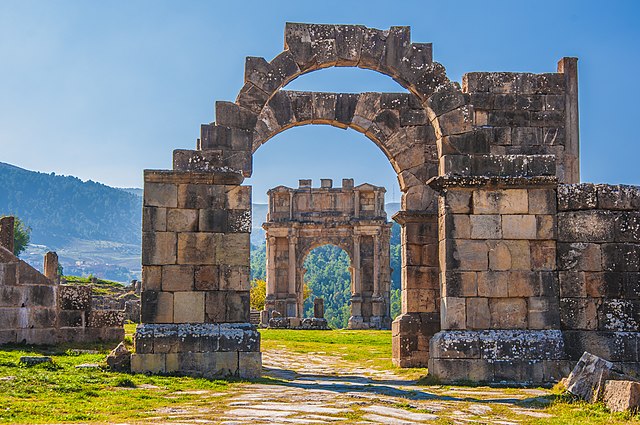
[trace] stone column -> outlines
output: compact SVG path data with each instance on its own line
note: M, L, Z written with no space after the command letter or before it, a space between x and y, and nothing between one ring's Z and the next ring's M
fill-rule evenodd
M374 259L373 268L373 297L375 298L380 297L380 275L379 277L380 271L379 257L380 243L380 237L378 233L374 234L373 261Z
M293 219L294 200L294 192L290 190L289 195L290 195L289 202L290 203L289 208L289 218L290 220Z
M348 322L348 329L359 329L363 327L362 308L362 303L361 270L361 264L360 259L361 255L360 248L360 234L354 234L353 239L353 254L352 275L353 283L351 299L351 315Z
M57 283L59 282L58 269L59 262L58 261L58 255L54 252L47 252L44 257L44 275L49 279Z
M266 281L267 285L266 294L267 298L275 297L276 289L275 257L276 245L276 237L272 236L268 236L266 246L267 252L266 269L267 267Z
M8 250L13 254L14 250L14 230L15 218L12 216L9 216L0 218L0 245Z
M288 269L288 301L287 316L294 317L300 317L300 311L298 311L298 299L296 287L296 247L297 237L289 234L288 240L289 244Z
M354 190L354 215L357 219L359 217L360 209L360 205L359 192L358 190Z

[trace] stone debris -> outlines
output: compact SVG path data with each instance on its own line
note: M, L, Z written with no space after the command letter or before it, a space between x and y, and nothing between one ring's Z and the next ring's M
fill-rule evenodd
M113 371L126 372L130 371L131 367L131 353L125 345L124 342L120 342L109 354L106 359L107 364L109 368Z
M97 369L101 368L101 365L96 363L85 363L77 365L76 364L75 368L80 369Z
M568 392L588 402L593 403L601 400L606 380L622 378L622 374L614 369L614 364L595 355L585 352L580 359L571 373L568 377L565 384Z
M638 411L640 407L640 382L625 380L606 380L603 396L603 400L606 405L611 411L615 412L630 411L634 413Z
M53 362L51 357L45 356L23 356L19 358L19 363L27 366L31 366L44 363L51 363Z

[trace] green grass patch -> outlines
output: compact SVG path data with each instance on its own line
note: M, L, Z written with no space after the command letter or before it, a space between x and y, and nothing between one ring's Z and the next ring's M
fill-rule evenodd
M90 369L79 369L75 366L85 363L97 363L102 365L111 346L92 346L100 352L96 354L77 352L65 347L47 348L38 348L23 346L4 347L0 352L0 423L24 424L49 423L134 421L157 415L156 409L164 407L188 403L202 403L214 407L224 396L203 399L202 395L194 394L184 391L203 390L211 391L213 395L229 391L237 383L228 381L181 377L136 375L110 372L106 368ZM19 357L30 355L50 355L54 362L27 367L19 363Z

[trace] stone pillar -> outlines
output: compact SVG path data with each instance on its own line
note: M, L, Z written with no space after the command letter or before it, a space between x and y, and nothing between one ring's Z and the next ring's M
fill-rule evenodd
M58 269L59 263L57 253L53 252L47 252L44 257L44 274L46 277L54 282L59 283Z
M380 297L380 261L379 257L380 245L380 237L377 233L374 235L373 258L373 297L376 298Z
M439 228L442 296L441 301L441 331L430 339L429 373L446 382L462 380L497 382L540 383L553 381L564 361L564 341L560 329L556 264L556 177L519 178L457 177L453 178L439 177L430 183L433 188L441 191Z
M324 302L323 298L315 298L314 301L314 318L323 319L324 317Z
M401 367L426 367L429 359L429 341L440 329L439 299L440 291L438 276L438 236L437 215L416 212L400 211L392 218L401 225L402 261L401 290L402 312L392 323L392 359L394 364Z
M359 192L358 190L354 190L353 195L354 193L354 217L359 217L360 209L360 199Z
M249 262L251 219L251 186L241 186L243 179L242 174L227 172L165 171L146 170L144 176L142 259L145 286L141 296L141 323L137 328L135 336L135 351L131 360L132 371L136 373L171 373L209 377L224 376L259 377L261 372L260 337L255 327L250 324L249 292L250 288Z
M12 216L9 216L0 218L0 245L8 250L13 254L14 252L14 232L15 218Z
M565 176L564 183L580 183L579 139L579 121L578 98L578 71L577 66L578 58L572 57L564 57L558 63L558 72L564 74L565 90Z
M353 285L352 283L351 308L351 315L348 322L348 329L357 329L362 327L363 320L362 313L362 304L363 300L362 298L361 275L361 263L360 259L361 255L360 246L360 235L356 233L353 236L353 253L352 276Z
M294 200L294 192L292 191L288 194L290 194L289 203L289 219L292 220L293 218Z
M296 242L297 238L293 235L289 235L288 240L288 288L287 311L287 316L292 317L300 317L301 313L298 309L298 299L296 287L297 268L296 265Z
M267 235L266 240L266 289L265 310L269 311L275 309L276 289L275 255L276 253L276 237Z

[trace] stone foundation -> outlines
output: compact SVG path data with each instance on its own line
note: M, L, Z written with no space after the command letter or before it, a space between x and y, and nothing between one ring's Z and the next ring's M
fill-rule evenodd
M247 323L227 323L219 324L204 323L200 324L142 324L137 327L135 337L135 352L132 356L131 363L132 373L143 373L173 374L205 377L209 378L218 377L235 376L248 379L261 377L261 367L260 338L255 326Z
M517 384L535 384L556 382L570 372L573 363L567 357L562 332L558 330L487 330L481 331L459 330L447 330L438 333L432 338L429 363L429 372L446 384L459 381L498 382Z
M322 318L293 318L282 317L278 318L271 318L268 323L269 328L280 329L312 330L330 330L326 319Z

